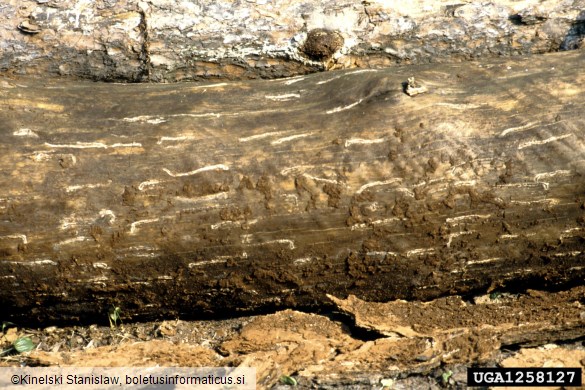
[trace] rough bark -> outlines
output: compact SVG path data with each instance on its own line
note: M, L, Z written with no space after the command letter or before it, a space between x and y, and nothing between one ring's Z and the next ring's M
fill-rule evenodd
M269 78L298 75L323 69L388 66L397 63L441 62L491 56L539 53L571 49L580 46L585 32L584 0L511 1L471 2L425 0L416 2L392 1L318 1L304 0L192 1L170 0L160 1L114 0L40 0L34 1L6 0L0 6L0 69L20 74L68 75L99 80L144 81L175 81L179 80ZM306 45L307 34L316 29L326 29L335 32L343 41L331 53L311 50L312 45ZM327 46L327 40L317 44Z
M479 63L398 67L392 69L340 71L280 80L208 84L124 85L52 80L3 79L0 105L0 189L0 304L13 318L60 319L81 318L123 304L127 316L198 315L208 313L224 315L269 308L319 305L327 301L326 294L380 301L399 298L427 300L447 294L467 294L499 288L554 287L583 281L585 222L585 138L583 52L573 52ZM410 77L427 92L412 96L403 92Z

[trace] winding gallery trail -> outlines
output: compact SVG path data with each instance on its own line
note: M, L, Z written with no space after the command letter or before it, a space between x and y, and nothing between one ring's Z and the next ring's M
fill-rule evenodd
M366 69L324 73L278 80L207 84L108 84L50 79L0 79L0 303L15 318L65 320L86 318L113 304L125 304L126 315L142 318L171 315L218 315L276 308L317 306L329 301L325 294L345 298L349 293L366 300L385 301L398 298L432 299L447 294L463 294L503 287L551 287L581 282L585 274L585 107L583 65L585 53L580 51L534 57L444 65L421 65L380 70ZM404 82L412 76L428 91L412 97L404 93Z

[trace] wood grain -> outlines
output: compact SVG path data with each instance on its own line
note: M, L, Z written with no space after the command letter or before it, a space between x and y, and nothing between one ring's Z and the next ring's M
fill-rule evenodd
M498 288L519 289L529 286L551 288L583 282L585 252L585 127L582 65L585 53L577 51L549 55L461 64L408 66L384 70L339 71L278 80L206 84L109 84L50 79L2 79L0 94L0 302L12 319L87 319L115 304L134 317L225 315L282 307L312 307L327 303L326 293L342 298L350 294L366 300L385 301L398 298L426 300L448 294L470 294ZM428 91L412 97L405 94L403 85L411 76Z

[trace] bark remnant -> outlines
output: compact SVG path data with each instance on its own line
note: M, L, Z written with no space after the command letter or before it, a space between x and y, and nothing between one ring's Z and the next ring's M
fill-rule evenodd
M497 56L536 54L579 48L585 35L582 0L558 1L522 1L501 0L485 3L429 0L420 2L384 1L329 1L289 0L255 1L146 1L138 0L100 1L70 0L45 2L6 0L0 7L0 70L29 75L65 75L96 80L169 82L184 80L232 80L287 77L328 69L370 68L401 64L456 61ZM336 31L335 50L307 56L303 51L311 30Z

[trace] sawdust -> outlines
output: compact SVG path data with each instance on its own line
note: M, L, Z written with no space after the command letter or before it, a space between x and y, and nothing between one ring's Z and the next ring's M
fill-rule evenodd
M258 388L278 388L284 386L278 380L284 375L295 377L300 388L371 388L379 385L383 379L393 379L395 388L441 388L447 386L464 387L466 379L465 371L468 366L537 367L581 367L585 365L585 286L556 293L530 291L526 294L494 294L469 301L453 296L426 302L395 301L386 303L369 303L351 296L344 300L331 297L339 311L318 314L287 310L271 314L214 321L191 321L171 320L155 322L123 324L113 328L102 326L49 327L42 329L20 329L13 327L4 330L0 343L4 350L18 337L30 336L38 347L30 353L3 356L0 365L59 366L171 366L192 367L215 366L249 366L257 368ZM451 372L447 383L442 383L445 372Z

